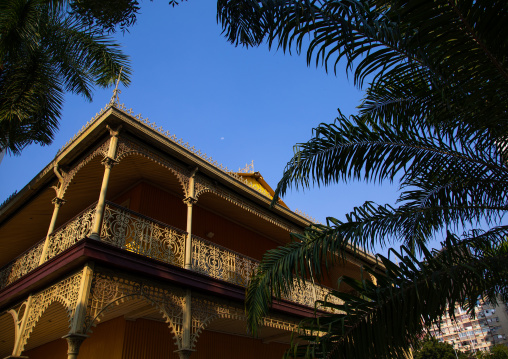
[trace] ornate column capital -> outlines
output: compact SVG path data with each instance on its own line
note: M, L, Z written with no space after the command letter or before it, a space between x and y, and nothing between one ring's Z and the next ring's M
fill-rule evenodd
M62 198L56 197L52 199L51 203L57 206L58 207L59 207L65 203L66 201Z
M198 200L196 198L192 197L187 197L182 201L189 206L191 206L196 203L197 203Z
M72 333L73 334L68 334L62 337L63 338L67 340L68 348L68 352L67 350L68 358L72 356L77 357L82 342L89 336L84 334Z
M101 162L105 167L110 169L119 162L108 156L106 156Z

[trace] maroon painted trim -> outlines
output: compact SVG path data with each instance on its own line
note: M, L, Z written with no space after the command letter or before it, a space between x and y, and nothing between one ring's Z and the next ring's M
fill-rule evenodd
M120 269L127 272L169 282L172 284L231 300L245 302L245 288L240 286L212 278L205 275L162 262L98 241L89 238L85 238L57 256L49 260L24 277L13 283L0 292L0 308L3 308L20 300L29 293L41 289L60 277L81 266L87 261L91 261L113 269ZM273 302L272 309L287 314L303 317L310 317L315 315L314 309L284 300Z

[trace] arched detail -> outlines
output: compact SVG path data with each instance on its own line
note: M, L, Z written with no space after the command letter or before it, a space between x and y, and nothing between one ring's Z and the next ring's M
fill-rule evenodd
M264 220L276 225L291 233L300 233L301 231L297 227L293 226L287 222L280 219L267 210L261 209L245 200L241 197L236 195L222 187L213 183L197 173L195 181L195 198L198 199L203 194L210 193L228 201L249 212L263 219Z
M32 300L29 309L26 325L21 337L21 350L23 350L29 338L37 323L43 314L50 305L56 302L60 303L66 311L69 323L73 316L76 309L76 305L78 298L79 290L82 274L82 272L79 272L74 275L69 277L46 289L32 296Z
M116 157L116 161L119 162L126 157L132 155L136 155L144 157L156 163L172 172L177 178L184 192L184 197L188 197L189 195L188 191L190 178L190 171L171 161L149 150L144 146L138 144L123 137L120 137L118 144Z
M193 295L192 300L192 326L191 347L194 348L201 333L212 321L219 319L230 319L247 322L244 307L240 305L226 302L213 298L213 299L197 295ZM263 326L291 332L297 331L299 327L298 323L282 317L269 315L263 319Z
M246 319L243 307L234 305L216 300L211 300L204 297L193 295L191 305L192 321L191 348L195 347L198 338L202 331L214 320L224 318L245 321Z
M63 179L61 186L62 186L61 191L61 195L63 199L63 197L68 187L72 180L75 176L81 169L98 155L102 155L103 157L107 156L109 148L110 139L109 138L102 143L98 145L90 152L80 161L68 172L64 174Z
M85 322L84 334L90 332L92 327L96 325L106 313L127 300L142 299L148 302L155 308L156 308L165 320L173 334L176 346L181 350L182 337L183 311L185 304L185 294L182 289L163 286L154 283L132 278L122 277L112 274L105 273L97 270L94 274Z

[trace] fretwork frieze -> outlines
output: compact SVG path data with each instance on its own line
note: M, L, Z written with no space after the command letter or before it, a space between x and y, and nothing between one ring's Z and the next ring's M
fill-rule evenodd
M282 228L291 233L302 232L297 227L293 226L287 222L282 220L270 212L254 205L245 200L241 197L227 190L221 186L215 184L200 175L196 175L195 184L195 198L199 198L199 196L207 192L212 193L232 203L249 212L254 214L263 219Z
M109 310L123 302L132 299L145 299L156 308L167 322L173 333L176 345L180 348L182 331L183 311L185 304L185 293L182 289L174 287L166 286L149 281L136 278L118 275L106 270L97 269L94 273L85 323L85 331L89 331L92 325L97 324L105 313Z
M116 156L116 160L119 162L128 155L132 155L134 154L142 156L151 160L170 170L178 179L186 197L189 196L188 188L190 173L188 170L172 161L157 154L149 150L146 146L140 145L124 137L120 136L119 139Z
M87 155L72 168L69 172L64 174L63 179L63 183L61 184L62 188L62 196L63 196L72 180L79 170L83 168L87 164L94 158L100 154L103 158L107 156L109 148L110 139L107 139L102 143L98 145Z
M182 350L184 312L186 300L186 293L184 289L147 280L114 273L106 269L95 268L88 305L84 332L89 331L91 327L99 322L102 316L115 307L131 299L145 299L156 308L168 324L174 336L175 344ZM191 293L191 346L194 347L199 335L212 321L218 318L247 321L242 303L234 303L207 296ZM264 319L265 326L287 331L297 330L298 326L296 322L280 317L270 317Z
M31 302L27 309L29 310L25 329L22 334L21 343L21 347L24 347L31 333L34 329L45 310L54 302L58 302L63 305L67 313L69 321L73 316L75 311L79 293L79 289L82 276L82 271L72 275L61 281L32 296Z

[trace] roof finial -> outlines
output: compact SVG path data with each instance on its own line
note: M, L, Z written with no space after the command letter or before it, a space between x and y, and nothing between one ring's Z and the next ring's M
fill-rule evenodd
M238 172L241 173L254 173L254 160L251 160L253 161L249 164L245 164L247 165L243 168L240 168Z
M121 92L122 91L118 89L119 82L120 80L123 67L121 67L120 70L116 84L112 97L108 105L110 106L114 106L119 104L119 95Z

